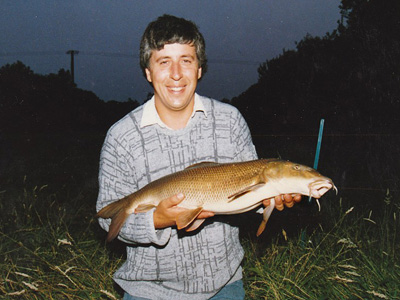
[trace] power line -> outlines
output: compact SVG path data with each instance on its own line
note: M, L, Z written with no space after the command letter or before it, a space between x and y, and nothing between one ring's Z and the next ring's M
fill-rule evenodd
M82 55L95 56L113 57L132 58L139 58L139 55L130 54L124 53L111 52L95 51L82 51L80 52Z
M231 64L248 65L257 65L257 66L261 64L261 62L248 60L244 60L228 59L208 59L208 62L212 63L227 64Z
M22 51L20 52L0 52L0 57L19 56L44 56L59 55L63 55L66 53L62 51ZM139 54L133 54L117 52L92 51L79 51L80 55L93 56L98 56L120 58L139 58ZM228 64L245 65L252 65L259 66L262 62L251 60L229 59L210 58L207 62L214 64L223 64L230 65Z
M59 55L63 55L66 53L63 51L22 51L20 52L0 52L0 57L15 56L42 56Z

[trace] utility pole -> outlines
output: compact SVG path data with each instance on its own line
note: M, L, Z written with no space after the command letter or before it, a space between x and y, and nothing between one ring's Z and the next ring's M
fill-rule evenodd
M66 54L70 54L71 60L71 65L70 70L72 78L73 85L74 83L75 85L74 76L74 55L79 53L79 51L75 50L70 50L66 52Z

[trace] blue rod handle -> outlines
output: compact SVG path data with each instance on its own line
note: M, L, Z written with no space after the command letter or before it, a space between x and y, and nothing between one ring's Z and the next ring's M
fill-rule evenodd
M317 169L318 165L319 158L320 154L322 139L324 123L324 119L321 119L320 124L318 139L316 150L315 158L314 163L314 169Z
M319 158L320 154L322 139L324 123L324 119L321 119L320 123L318 139L317 144L315 157L314 161L314 165L313 168L317 170ZM308 202L311 203L311 196L309 196Z

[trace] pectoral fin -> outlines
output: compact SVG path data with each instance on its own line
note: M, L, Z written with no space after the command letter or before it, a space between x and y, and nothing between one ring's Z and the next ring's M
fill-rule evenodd
M150 210L155 207L156 207L155 205L151 204L141 204L135 209L135 213L141 213L146 212Z
M249 192L255 191L265 185L264 181L247 187L234 194L231 195L227 198L231 200L228 201L228 203L231 202L236 199L245 194Z
M202 207L198 207L198 208L188 210L184 212L179 214L176 219L177 228L180 229L184 228L190 225L197 217L201 212L203 209Z
M270 201L270 205L265 208L263 212L263 219L257 231L257 237L262 234L262 233L265 229L267 223L271 215L271 214L275 207L275 199L271 199Z

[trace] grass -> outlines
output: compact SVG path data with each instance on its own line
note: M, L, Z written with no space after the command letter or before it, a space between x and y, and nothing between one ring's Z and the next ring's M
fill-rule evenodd
M399 202L388 193L381 201L382 209L378 212L343 206L343 201L335 206L326 201L321 213L325 216L324 220L310 232L302 229L296 234L287 235L284 230L268 243L250 238L241 238L247 253L243 262L247 299L400 299L400 264L399 255L400 245L398 236L400 211ZM93 216L94 201L83 201L85 196L79 193L73 193L73 199L70 195L53 193L48 186L31 186L25 181L19 192L0 191L0 206L3 220L0 225L0 271L2 279L0 283L0 297L6 299L120 299L121 293L112 281L112 275L124 259L123 252L104 244L104 234L99 228ZM95 187L89 198L95 199ZM254 235L255 227L248 230Z
M400 244L397 236L400 228L399 216L400 206L388 194L382 203L382 209L375 217L372 211L358 211L353 207L344 210L342 204L335 210L331 209L327 215L330 219L325 226L316 230L310 235L301 234L296 238L286 240L282 238L262 249L255 243L249 242L245 243L247 255L244 264L246 289L248 299L400 299L400 261L399 256ZM262 255L251 255L251 253L262 253Z
M98 158L103 136L85 134L80 137L71 136L70 140L58 140L53 137L41 136L23 140L26 144L7 147L7 159L2 161L0 171L0 299L120 299L122 291L113 283L112 275L124 260L125 251L122 243L105 244L105 233L100 229L94 216L97 191L96 179L98 168ZM247 299L400 299L400 236L400 199L393 193L372 195L370 191L354 191L352 195L344 194L340 197L327 194L321 202L323 211L318 212L315 206L299 205L273 214L265 232L257 240L254 236L261 217L250 212L240 217L237 223L241 228L241 239L246 252L243 264ZM26 178L19 174L29 174Z
M0 284L0 297L6 299L118 299L118 294L115 290L112 280L112 274L122 261L123 257L114 255L104 244L95 220L93 216L93 207L84 202L78 195L70 204L64 201L55 194L50 192L46 186L25 189L18 195L9 195L6 190L0 193L0 205L3 221L0 227L0 254L1 258L0 269L2 280Z

